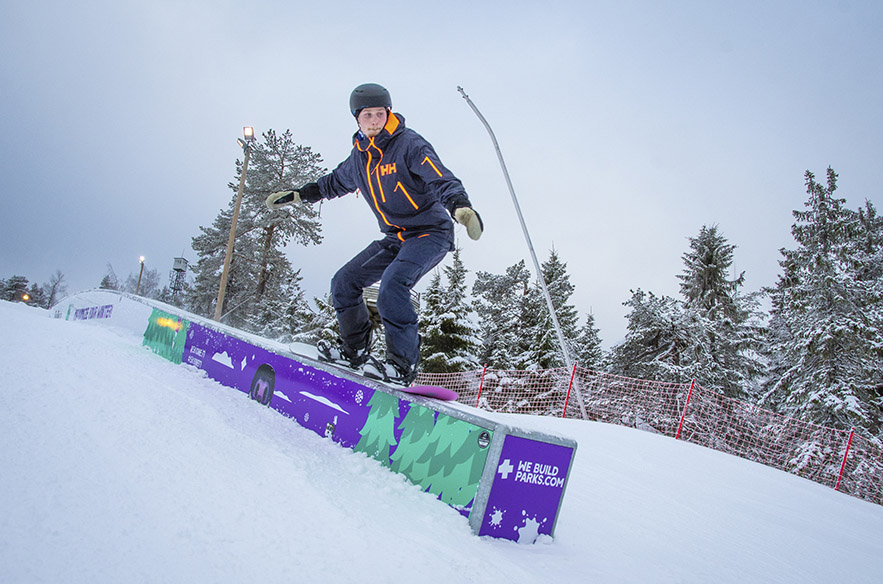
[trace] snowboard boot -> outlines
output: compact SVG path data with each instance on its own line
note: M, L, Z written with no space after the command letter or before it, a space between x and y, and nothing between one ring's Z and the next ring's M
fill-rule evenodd
M370 356L368 346L358 349L345 344L339 340L336 345L324 340L320 340L317 344L318 356L319 360L339 365L355 370L359 370L368 360Z
M412 365L407 363L403 360L392 355L388 355L387 360L381 361L373 356L369 356L364 366L363 373L366 377L381 380L385 382L406 387L410 385L417 377L417 364Z

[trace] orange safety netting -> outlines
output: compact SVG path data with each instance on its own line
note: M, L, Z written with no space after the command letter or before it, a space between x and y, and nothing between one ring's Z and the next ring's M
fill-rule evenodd
M853 432L820 426L778 414L749 403L729 398L693 383L665 383L621 377L575 367L541 370L481 370L452 373L420 373L414 384L440 386L459 392L459 402L488 411L573 418L617 424L673 437L770 466L831 487L867 501L883 505L883 447L878 439L867 438Z

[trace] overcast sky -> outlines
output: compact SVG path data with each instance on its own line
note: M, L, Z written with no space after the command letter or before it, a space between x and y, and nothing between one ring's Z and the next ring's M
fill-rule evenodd
M72 292L97 286L111 264L120 278L137 272L139 255L165 278L176 255L196 260L189 243L229 202L242 126L293 132L296 142L313 148L331 169L349 154L355 123L348 111L349 91L362 82L377 82L390 89L395 110L432 143L447 166L461 178L487 229L480 242L459 236L467 269L499 273L529 254L489 136L456 89L461 84L495 130L541 262L553 246L568 265L580 314L592 311L606 347L622 340L627 322L623 305L634 288L677 297L683 254L702 226L716 224L735 249L735 270L746 272L746 291L776 283L780 247L792 247L792 210L804 208L806 169L823 179L829 164L840 174L840 195L855 209L868 199L879 206L883 167L883 4L879 0L719 1L715 0L523 2L352 2L48 1L2 2L0 37L2 211L0 215L0 277L22 275L41 284L60 268ZM362 198L349 197L323 205L324 245L289 249L309 296L323 294L334 271L378 234L376 223Z

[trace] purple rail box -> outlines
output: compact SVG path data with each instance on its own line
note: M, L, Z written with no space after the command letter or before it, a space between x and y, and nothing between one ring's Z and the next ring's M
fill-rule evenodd
M236 331L192 316L185 318L154 308L144 335L144 344L167 359L199 368L220 384L240 390L260 403L270 407L316 433L353 450L364 452L434 495L467 518L474 533L531 544L541 535L553 536L577 445L574 440L523 430L446 402L408 394L308 357L275 348Z

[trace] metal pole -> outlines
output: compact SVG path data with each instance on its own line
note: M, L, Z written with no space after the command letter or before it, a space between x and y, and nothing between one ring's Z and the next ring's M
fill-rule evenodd
M250 146L248 142L243 143L244 158L238 191L233 213L225 258L214 315L214 320L220 322L222 314L230 265L233 253L235 234L246 179L246 175L250 152Z
M135 295L138 295L140 290L140 285L142 278L144 266L144 259L142 256L140 259L140 267L139 276L136 287Z
M484 117L462 88L458 86L458 90L488 131L496 151L525 238L552 320L560 346L560 352L568 368L573 367L573 362L567 349L563 333L560 326L554 306L545 281L525 222L507 169L498 143L492 128ZM588 418L579 387L577 388L577 399L583 420Z

